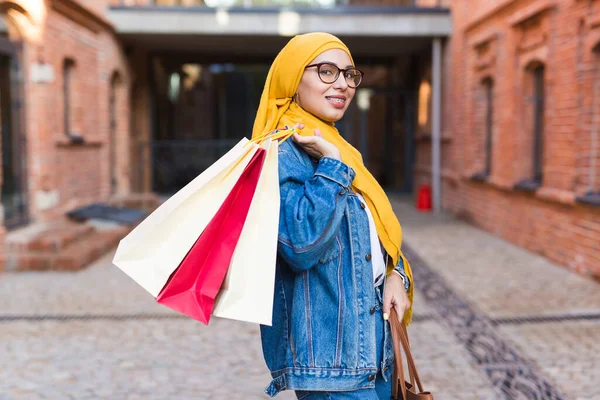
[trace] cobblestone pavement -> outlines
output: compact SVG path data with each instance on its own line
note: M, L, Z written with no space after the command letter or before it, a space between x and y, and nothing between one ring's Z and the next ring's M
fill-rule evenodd
M549 262L448 216L438 217L414 212L410 204L398 200L394 205L403 225L407 253L414 262L416 277L415 319L409 330L413 349L425 387L436 395L436 400L549 399L600 400L600 341L600 286ZM208 327L179 315L158 304L142 289L110 263L111 253L84 270L73 273L4 273L0 280L0 400L84 399L268 399L262 392L270 378L262 359L257 325L214 318ZM296 398L285 392L276 397L283 400Z
M406 244L424 262L414 266L418 287L425 292L425 299L429 300L428 306L437 309L440 323L454 334L497 390L500 399L547 399L600 400L600 289L599 284L496 237L446 215L440 217L416 212L411 204L403 200L395 200L394 208L402 223ZM433 282L428 282L423 273L429 270L434 274ZM450 296L440 290L440 284L446 284L451 290ZM420 309L419 299L415 299L415 308ZM461 398L478 398L467 395Z

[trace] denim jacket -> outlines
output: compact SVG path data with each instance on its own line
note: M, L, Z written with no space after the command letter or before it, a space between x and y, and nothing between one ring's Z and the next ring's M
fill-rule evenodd
M354 171L341 161L326 157L314 161L290 139L281 144L279 151L279 176L281 200L277 259L272 326L261 326L261 337L264 357L273 379L264 392L273 397L282 390L317 390L340 391L374 387L375 375L380 367L386 380L391 376L394 357L389 324L385 324L383 362L376 366L376 349L373 276L368 219L364 205L350 187L355 175ZM405 276L401 263L396 270Z

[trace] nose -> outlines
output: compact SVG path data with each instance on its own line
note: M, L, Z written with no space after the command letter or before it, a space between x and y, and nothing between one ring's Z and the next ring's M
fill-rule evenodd
M343 73L341 71L340 73L337 80L333 83L333 87L336 89L341 90L346 90L348 87L348 85L345 78Z

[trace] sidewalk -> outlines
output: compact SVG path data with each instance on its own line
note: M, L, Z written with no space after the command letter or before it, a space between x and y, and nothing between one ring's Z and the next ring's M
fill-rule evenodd
M428 214L419 214L401 198L393 202L404 229L406 252L413 266L416 280L415 318L410 330L412 344L423 382L436 396L436 400L533 399L600 399L600 341L600 285L448 216L438 218ZM0 400L71 399L170 399L268 399L262 392L270 378L263 361L257 326L215 318L209 327L180 316L157 304L150 296L110 263L112 252L83 271L66 273L48 272L6 273L0 276L0 352L3 362L0 368ZM294 399L293 394L283 392L278 399Z
M423 378L432 392L443 394L435 398L470 399L560 399L599 400L600 394L600 286L596 282L577 275L560 266L447 215L439 217L417 213L412 205L404 199L397 199L392 203L403 227L408 256L412 263L419 295L415 301L417 322L411 325L411 336ZM419 314L428 313L427 307L435 310L433 321L418 323Z

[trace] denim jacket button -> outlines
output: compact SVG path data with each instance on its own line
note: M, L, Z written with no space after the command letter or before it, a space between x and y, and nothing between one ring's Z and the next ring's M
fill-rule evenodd
M341 196L345 194L345 189L343 189L339 191L338 195Z
M372 257L372 256L370 253L365 256L366 261L371 261Z
M361 201L360 205L362 209L365 209L366 207L366 205L362 202Z
M279 382L275 382L274 384L275 388L279 390L281 388L281 384Z
M375 374L370 375L368 377L368 381L371 382L376 378Z
M370 309L370 313L373 314L376 312L376 307L374 306Z

